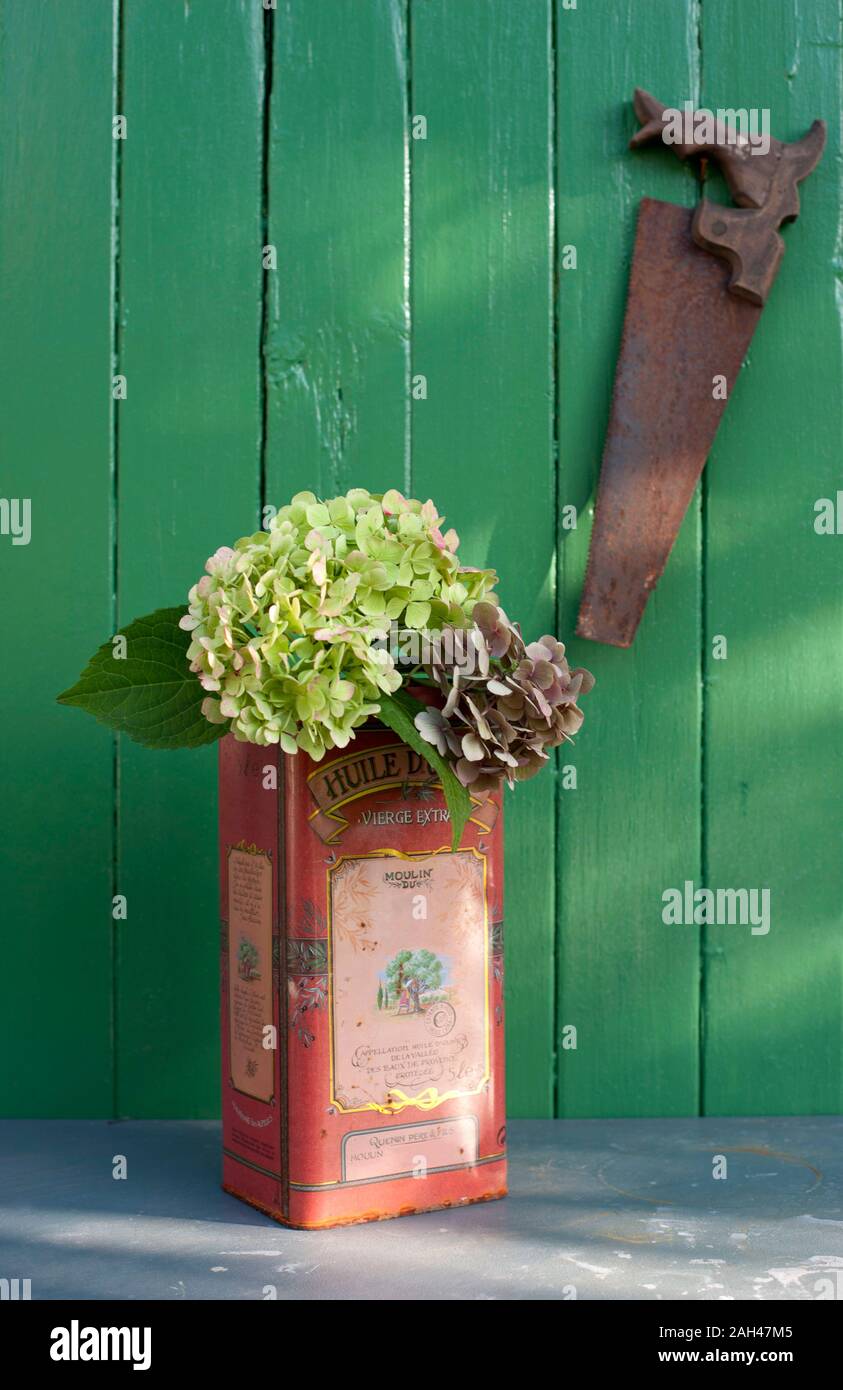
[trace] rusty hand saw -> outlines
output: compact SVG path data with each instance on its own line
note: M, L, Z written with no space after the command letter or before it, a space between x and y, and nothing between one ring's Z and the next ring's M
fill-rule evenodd
M686 111L683 125L677 126L678 113L637 88L633 104L641 127L630 142L633 148L659 139L681 159L700 155L718 160L736 206L723 206L703 198L695 210L644 197L640 205L621 346L601 470L589 557L577 628L578 636L620 647L630 647L648 598L664 569L784 253L778 228L799 214L798 184L815 168L824 150L826 127L819 119L801 140L791 143L745 137L711 113Z

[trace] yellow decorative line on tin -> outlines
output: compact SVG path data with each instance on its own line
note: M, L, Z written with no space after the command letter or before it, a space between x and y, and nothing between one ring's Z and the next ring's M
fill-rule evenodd
M434 851L407 853L390 848L354 855L341 856L326 870L326 889L329 965L329 988L330 992L328 1012L329 1035L330 1103L342 1114L373 1112L389 1115L400 1113L410 1105L425 1111L432 1110L449 1100L480 1094L491 1076L489 1017L489 924L487 882L487 858L473 846L455 851L446 845ZM334 1095L335 1082L333 1008L333 952L331 875L345 862L389 856L409 861L423 860L439 854L472 854L482 865L483 885L484 991L484 1075L474 1088L467 1090L455 1090L440 1094L436 1087L427 1087L416 1096L410 1097L397 1088L389 1088L387 1094L396 1098L383 1104L373 1101L354 1107L343 1106Z
M409 1097L401 1090L397 1088L390 1088L388 1094L396 1098L385 1107L370 1103L365 1107L379 1110L385 1113L398 1113L412 1104L422 1110L431 1110L448 1100L471 1094L464 1091L455 1090L440 1094L436 1087L430 1086L414 1097ZM488 1077L485 1077L480 1086L484 1085Z

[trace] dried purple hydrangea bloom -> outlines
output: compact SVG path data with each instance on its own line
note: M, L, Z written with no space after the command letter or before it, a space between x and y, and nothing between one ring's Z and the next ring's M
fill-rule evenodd
M505 777L510 786L534 776L548 760L550 751L574 736L584 719L576 700L594 686L594 677L582 667L571 670L565 656L565 645L549 634L526 646L518 628L498 606L484 600L475 604L472 613L473 624L465 639L440 648L425 672L445 698L442 709L429 708L415 716L420 734L450 760L461 783L479 793L494 790ZM441 652L451 653L447 661Z

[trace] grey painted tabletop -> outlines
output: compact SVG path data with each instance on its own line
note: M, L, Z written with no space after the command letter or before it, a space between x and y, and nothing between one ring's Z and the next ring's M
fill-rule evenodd
M32 1299L186 1299L547 1300L800 1300L843 1297L843 1119L811 1118L758 1119L513 1121L510 1130L510 1196L503 1201L320 1232L289 1231L219 1189L219 1125L209 1122L0 1121L0 1277L30 1279ZM126 1157L126 1180L111 1176L116 1154Z

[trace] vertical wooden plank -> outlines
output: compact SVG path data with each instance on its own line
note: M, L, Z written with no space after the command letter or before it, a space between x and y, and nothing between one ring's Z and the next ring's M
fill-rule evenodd
M108 1116L111 1112L111 1002L112 742L106 730L55 703L55 695L72 683L87 656L112 630L110 506L112 296L111 291L113 12L109 3L91 10L84 0L46 7L37 0L24 0L4 10L0 40L0 124L3 152L0 391L3 432L0 496L31 503L31 537L27 545L0 534L0 569L7 629L7 654L0 698L3 737L0 764L6 814L0 845L0 898L5 926L2 1096L3 1113L24 1116ZM12 629L24 639L12 647Z
M404 0L320 0L280 0L274 18L274 54L269 191L269 237L277 249L278 269L270 273L266 357L268 403L267 502L279 506L304 487L329 497L357 485L380 491L405 483L408 341L405 251L406 44Z
M836 1113L841 1107L843 920L843 859L841 852L843 757L839 728L843 674L843 540L814 532L816 499L838 497L843 420L839 278L841 34L838 0L768 0L764 5L708 0L703 4L704 104L768 108L774 136L798 139L818 115L828 120L828 144L822 163L801 189L802 216L783 232L787 252L707 470L706 607L706 765L707 885L770 890L771 927L767 935L734 925L707 928L704 1105L708 1113ZM728 640L726 660L712 660L712 639L719 634Z
M180 600L202 571L208 553L255 528L259 492L263 9L252 0L173 4L166 0L126 0L123 100L128 129L123 155L120 249L121 372L127 376L128 396L119 406L119 607L122 620ZM128 917L119 932L119 1113L141 1116L197 1116L218 1114L216 835L215 750L153 753L125 743L121 751L119 891L128 897Z
M697 1112L699 930L663 925L661 894L699 875L699 507L694 503L631 650L622 651L578 640L571 644L572 659L594 671L598 685L587 701L586 725L568 762L577 768L577 790L560 789L559 905L559 1028L576 1027L577 1047L560 1051L559 1110L564 1115L667 1115ZM593 492L599 470L618 346L638 204L643 195L680 203L694 202L693 176L664 151L630 152L626 145L636 125L630 98L639 84L670 105L694 97L698 51L693 0L596 0L572 10L557 0L560 505L579 508L578 528L559 532L561 632L574 632L588 546ZM576 246L576 268L566 269L565 246Z
M414 494L432 498L460 533L463 562L498 568L501 600L532 639L554 629L554 539L552 221L551 7L542 0L516 6L505 0L426 0L412 5L412 114L427 119L427 139L412 140L412 371L427 378L427 399L412 400L412 477ZM506 963L509 1114L552 1114L554 1029L553 934L554 888L554 777L549 770L506 800Z

